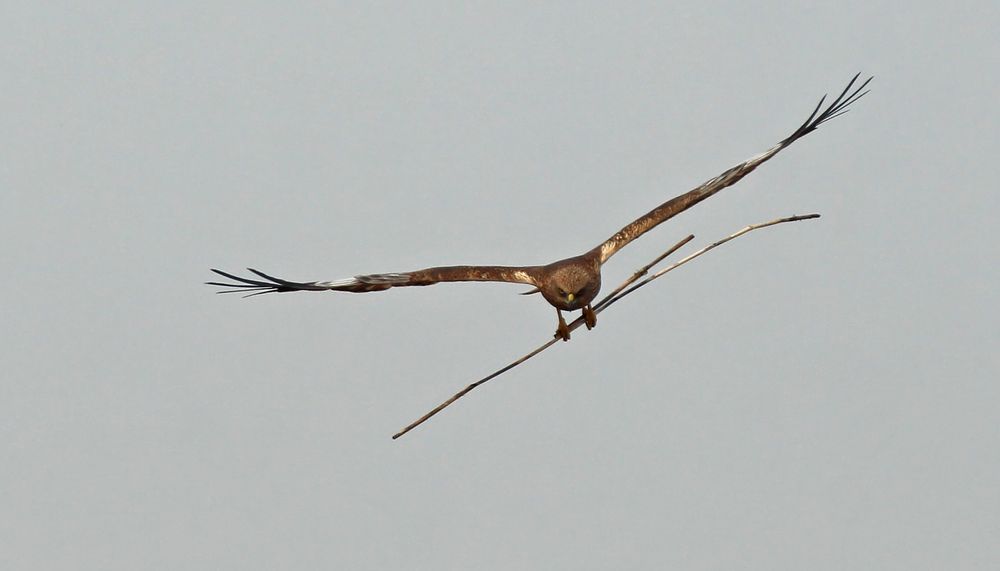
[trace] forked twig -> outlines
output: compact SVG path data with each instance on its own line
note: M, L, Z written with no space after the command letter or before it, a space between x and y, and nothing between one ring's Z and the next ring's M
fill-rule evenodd
M641 278L654 266L692 240L694 236L690 235L679 242L634 273L613 291L593 306L594 312L599 313L616 302L638 289L658 278L717 247L752 231L783 223L819 218L820 214L809 214L792 216L747 226L728 236L708 245L636 283ZM415 421L391 437L395 440L418 426L463 396L479 386L530 359L558 342L560 338L553 338L542 345L507 365L485 377L467 386ZM575 330L584 323L582 316L568 324L569 331Z

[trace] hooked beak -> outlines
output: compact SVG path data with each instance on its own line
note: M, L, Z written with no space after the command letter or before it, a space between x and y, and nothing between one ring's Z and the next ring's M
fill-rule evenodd
M576 298L575 297L573 293L568 293L566 297L569 302L574 302L572 301Z

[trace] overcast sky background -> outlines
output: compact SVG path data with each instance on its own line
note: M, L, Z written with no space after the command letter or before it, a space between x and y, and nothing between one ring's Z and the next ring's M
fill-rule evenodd
M7 569L995 569L1000 567L1000 332L998 216L1000 8L996 2L850 2L807 5L799 2L567 3L296 3L6 3L0 11L0 256L4 269L0 338L0 567ZM536 264L582 253L646 210L765 149L794 130L825 92L837 92L858 71L876 76L868 96L736 185L634 242L603 269L606 290L689 232L702 246L747 224L815 211L822 219L763 230L730 243L626 299L601 316L599 325L491 382L397 442L390 435L465 385L548 339L556 325L552 307L508 284L450 284L365 295L295 294L243 298L213 295L208 268L256 267L290 279L323 279L461 263Z

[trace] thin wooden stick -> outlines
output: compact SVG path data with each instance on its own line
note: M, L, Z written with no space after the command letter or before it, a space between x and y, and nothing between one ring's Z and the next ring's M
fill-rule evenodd
M613 298L602 300L600 309L602 310L629 294L669 272L683 265L717 247L754 230L763 228L783 223L820 218L820 214L797 215L774 220L767 222L749 225L734 233L713 243L658 271L644 280L622 292ZM579 321L583 323L581 317L573 322ZM596 307L595 313L599 311Z
M696 237L692 234L686 237L650 262L635 272L614 290L593 306L595 313L605 306L614 298L626 288L643 276L647 274L650 269L691 241Z
M595 313L599 313L624 297L656 279L717 247L754 230L789 222L819 218L820 214L809 214L792 216L747 226L736 232L711 244L660 270L638 283L635 283L638 279L647 274L650 269L665 258L692 240L694 236L690 235L679 242L634 273L606 297L593 306ZM557 343L559 339L553 338L525 355L485 377L469 385L449 398L433 409L392 436L395 440L426 421L477 387L519 365ZM584 323L582 315L568 325L569 331L573 331Z

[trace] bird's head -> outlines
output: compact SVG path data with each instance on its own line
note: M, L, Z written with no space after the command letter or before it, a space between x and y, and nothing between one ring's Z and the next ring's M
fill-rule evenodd
M549 272L546 281L539 288L544 298L552 305L559 309L568 311L579 309L588 304L595 298L600 289L601 283L599 271L593 271L585 265L573 264L566 264L554 268Z

